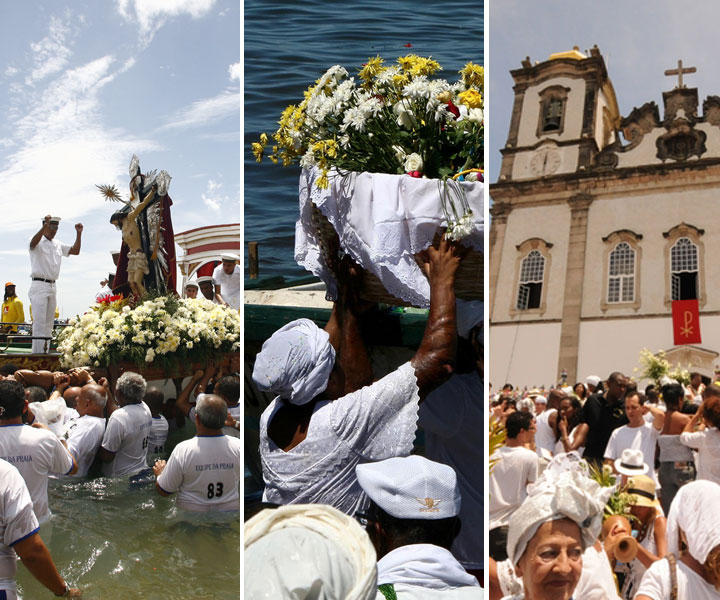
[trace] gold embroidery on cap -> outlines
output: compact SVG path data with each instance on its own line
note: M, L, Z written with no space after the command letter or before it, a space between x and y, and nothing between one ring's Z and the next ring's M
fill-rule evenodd
M441 502L441 500L436 499L428 497L426 498L416 498L423 507L419 509L419 512L440 512L438 507Z

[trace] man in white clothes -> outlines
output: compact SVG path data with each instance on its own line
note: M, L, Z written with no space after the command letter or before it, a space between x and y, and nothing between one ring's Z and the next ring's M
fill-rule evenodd
M59 276L62 256L79 255L81 246L81 237L83 229L83 225L79 223L75 225L76 233L76 240L72 246L63 243L54 239L58 229L60 218L47 215L43 220L41 229L32 238L29 243L32 282L28 295L32 306L33 320L32 336L37 337L51 338L56 306L56 281ZM46 352L49 347L49 340L39 339L32 339L32 350L33 354Z
M78 470L74 477L85 477L97 454L102 442L105 430L104 408L107 402L106 392L102 385L95 384L86 384L82 389L77 404L77 410L80 416L67 423L61 439L78 463Z
M223 433L232 437L240 438L241 422L240 424L241 408L239 403L240 395L240 384L239 377L232 375L226 375L216 380L213 391L227 403L228 414ZM190 398L193 391L198 393L196 400L202 397L210 379L217 373L213 366L209 366L204 370L197 370L189 382L182 391L177 399L176 409L189 418L191 422L195 423L195 404L190 403Z
M658 480L654 466L654 459L657 440L664 426L665 413L657 407L647 404L637 391L627 393L625 400L625 412L628 419L628 424L613 430L607 445L604 455L605 463L615 467L614 461L620 458L624 449L641 450L645 461L649 466L648 474L658 485ZM652 413L653 419L651 423L646 421L644 415L648 412Z
M197 401L195 419L198 434L193 438L182 442L175 447L168 461L158 460L152 468L156 476L156 490L164 497L178 492L177 504L178 508L194 512L217 511L239 511L240 506L239 493L239 485L241 473L241 453L242 443L239 439L226 436L221 431L227 417L227 407L223 399L213 394L205 394Z
M136 475L147 468L146 461L152 418L150 410L143 401L146 388L146 381L141 375L131 372L125 372L117 379L116 392L118 408L111 397L108 402L108 420L100 451L100 456L103 463L103 474L108 477L131 476Z
M513 513L520 507L527 494L526 490L527 484L534 482L538 475L539 456L524 446L532 443L535 435L535 422L531 413L519 411L508 415L505 426L507 434L505 445L495 452L490 458L493 465L489 478L489 502L490 506L489 517L489 555L497 561L504 561L507 557L506 547L508 527Z
M237 262L239 258L232 254L221 254L221 263L213 270L213 283L215 287L215 299L219 304L239 310L240 306L240 298L241 270Z
M451 467L416 455L405 457L397 457L356 466L357 479L371 501L368 511L355 516L366 523L366 529L378 556L378 586L377 599L395 598L399 600L456 598L483 599L483 591L475 577L467 573L450 551L450 547L461 526L458 514L461 502L455 471Z
M561 403L567 396L566 392L559 388L550 391L547 398L547 409L536 415L536 425L535 444L538 455L542 456L542 451L545 450L550 455L545 458L551 458L557 442L557 431L558 411Z
M47 487L50 473L63 474L74 474L77 470L77 464L69 452L51 431L22 424L22 415L27 412L27 402L22 384L12 380L1 380L0 385L0 457L16 467L27 484L33 503L33 508L38 520L41 524L48 520L51 515L48 503Z
M0 528L0 598L7 600L17 600L15 578L18 556L30 572L35 578L58 597L80 597L80 591L75 588L70 588L59 574L50 554L40 536L38 521L33 510L33 503L26 484L18 470L7 462L0 459Z

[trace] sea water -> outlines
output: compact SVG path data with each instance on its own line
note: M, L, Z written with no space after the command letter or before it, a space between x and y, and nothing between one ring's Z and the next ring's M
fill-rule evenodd
M260 277L280 275L287 277L308 274L293 261L294 225L298 214L298 192L299 166L284 168L267 160L259 166L254 160L249 146L264 132L271 136L283 109L302 100L304 91L332 65L341 64L353 75L368 58L380 54L390 65L400 56L410 53L434 57L445 69L438 75L452 81L457 81L459 71L468 61L483 64L483 0L449 2L406 0L369 0L338 2L319 0L304 0L300 2L280 2L269 0L246 0L245 4L244 153L244 207L245 241L259 241Z
M175 496L161 498L152 482L141 487L130 487L126 480L102 478L78 480L66 479L49 481L49 503L53 516L47 525L41 525L40 535L46 539L56 565L67 582L83 590L83 598L99 600L168 600L186 598L214 600L238 599L240 589L240 526L238 514L196 515L175 509ZM37 582L19 562L17 580L19 590L24 600L52 598L52 593ZM187 423L178 439L194 435L194 428Z

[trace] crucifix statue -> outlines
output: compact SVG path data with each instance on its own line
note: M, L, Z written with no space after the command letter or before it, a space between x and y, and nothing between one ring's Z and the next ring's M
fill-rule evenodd
M678 75L678 84L675 89L685 88L686 87L683 83L683 74L695 73L697 68L693 67L683 68L682 60L678 60L678 65L677 69L666 70L664 73L667 76Z

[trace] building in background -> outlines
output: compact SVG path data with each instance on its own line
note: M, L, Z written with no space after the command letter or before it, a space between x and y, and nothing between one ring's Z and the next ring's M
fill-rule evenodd
M720 264L712 259L720 253L720 96L707 96L699 109L698 90L684 85L688 70L678 63L674 89L662 93L662 107L650 100L623 118L602 56L596 45L587 55L577 49L552 55L549 60L532 64L528 58L513 72L515 99L498 182L490 185L492 224L490 234L490 380L497 388L507 380L519 386L555 385L564 370L571 384L593 373L604 377L616 369L631 375L643 348L666 351L668 357L711 377L720 346ZM674 346L672 300L698 299L702 344Z

